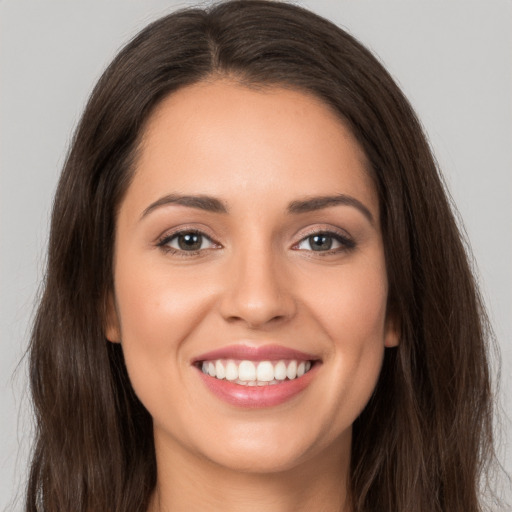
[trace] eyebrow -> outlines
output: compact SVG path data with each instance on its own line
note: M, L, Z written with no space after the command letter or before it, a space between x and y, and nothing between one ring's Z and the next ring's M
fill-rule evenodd
M304 213L318 210L333 206L337 206L340 205L353 207L357 209L373 224L374 220L373 216L369 209L364 204L354 197L343 194L336 194L338 195L326 196L317 196L291 202L288 207L288 212L296 214Z
M291 214L300 214L320 210L328 207L342 205L357 208L373 225L374 219L370 211L364 204L354 197L343 194L329 196L320 196L308 197L290 202L286 211ZM141 215L141 219L145 217L157 208L171 204L176 204L187 207L199 209L215 213L228 213L228 208L223 202L214 197L206 195L189 195L169 194L159 199L148 206Z
M169 194L159 199L147 207L143 212L141 216L141 219L147 216L151 212L159 207L171 204L176 204L184 206L203 210L216 213L227 213L228 210L224 203L214 197L203 195L189 195Z

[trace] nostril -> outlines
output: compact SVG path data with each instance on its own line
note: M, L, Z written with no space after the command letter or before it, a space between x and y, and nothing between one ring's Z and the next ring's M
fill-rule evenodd
M265 250L259 246L259 251L249 250L232 261L232 273L230 279L226 283L220 303L221 313L225 320L231 323L242 322L253 330L270 323L275 324L285 321L293 316L295 311L295 302L288 289L290 281L285 279L286 275L286 268L276 268L275 251Z

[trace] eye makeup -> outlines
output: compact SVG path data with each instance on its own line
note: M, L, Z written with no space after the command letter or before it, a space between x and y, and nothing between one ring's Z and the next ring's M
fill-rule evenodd
M171 233L167 233L158 240L156 244L162 251L183 257L195 256L205 251L213 250L222 248L222 246L203 231L196 228L182 228ZM316 228L309 231L295 244L291 248L298 251L307 251L315 253L320 256L331 255L353 250L356 246L355 241L348 236L337 231Z

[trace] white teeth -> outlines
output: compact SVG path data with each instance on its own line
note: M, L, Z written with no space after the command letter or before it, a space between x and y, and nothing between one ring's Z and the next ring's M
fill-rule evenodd
M226 375L225 369L224 366L220 360L219 360L215 363L216 377L219 379L224 379Z
M257 381L269 382L274 380L274 367L270 361L263 361L258 364L257 369Z
M201 366L203 373L220 380L225 379L241 385L256 386L274 385L287 379L292 380L301 377L311 369L312 365L311 361L301 361L293 360L272 362L266 361L255 362L247 360L238 361L238 363L233 360L222 360L204 361Z
M238 379L238 368L234 361L228 361L227 365L226 366L226 380L231 381Z
M243 360L239 365L238 372L239 372L238 379L245 381L252 381L256 380L256 368L253 362Z
M295 361L291 361L287 368L287 375L288 379L292 380L296 378L297 376L297 362Z
M279 361L275 367L274 370L274 378L277 380L284 380L286 377L287 368L286 365L283 361Z

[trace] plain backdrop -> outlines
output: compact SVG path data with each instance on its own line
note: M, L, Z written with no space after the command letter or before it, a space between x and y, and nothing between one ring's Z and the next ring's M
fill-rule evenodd
M25 480L32 424L26 387L26 364L21 360L26 347L38 289L43 274L51 200L71 135L92 87L117 50L150 21L170 11L194 3L157 0L84 0L80 1L0 0L0 369L0 510L22 510L21 500L16 501ZM502 354L501 403L505 412L512 411L512 107L512 1L506 0L456 1L308 0L298 2L344 27L376 53L401 86L420 116L463 220L478 266L478 274ZM506 436L502 441L502 459L506 469L512 469L512 451L506 452ZM512 430L506 413L502 419L505 434L512 440Z

